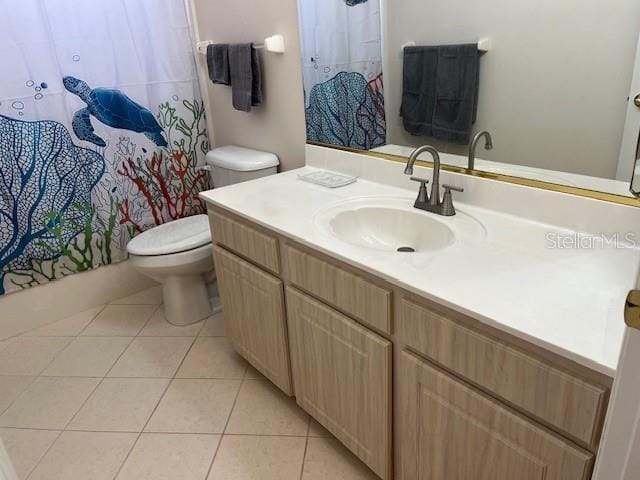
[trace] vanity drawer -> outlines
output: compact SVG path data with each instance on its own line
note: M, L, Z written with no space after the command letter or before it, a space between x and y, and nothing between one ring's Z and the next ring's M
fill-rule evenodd
M364 323L386 333L391 333L391 306L392 292L371 282L359 275L352 273L287 244L284 248L289 281L296 286L350 315Z
M607 400L607 388L591 384L567 372L554 367L531 355L498 340L468 328L440 313L406 299L402 299L400 307L401 314L398 323L399 335L408 346L432 359L437 363L469 380L500 398L523 410L585 444L595 446L598 442Z
M261 266L274 273L280 273L280 265L278 249L278 241L275 237L265 233L243 222L237 220L213 210L209 210L208 214L212 231L212 237L215 242L224 246L230 250Z

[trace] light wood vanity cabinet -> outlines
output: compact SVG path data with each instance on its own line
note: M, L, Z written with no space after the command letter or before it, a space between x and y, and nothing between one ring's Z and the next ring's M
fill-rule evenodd
M238 352L300 405L384 480L587 480L591 474L608 401L611 379L420 297L219 209L210 209L215 261L228 335Z
M382 478L391 478L391 378L392 346L391 342L370 331L347 317L304 294L288 287L286 293L294 387L298 404L308 412L361 459Z
M225 322L228 337L236 350L264 375L286 393L291 395L292 391L289 362L289 353L285 315L283 283L280 279L262 271L245 261L215 245L214 256L221 299L224 308Z

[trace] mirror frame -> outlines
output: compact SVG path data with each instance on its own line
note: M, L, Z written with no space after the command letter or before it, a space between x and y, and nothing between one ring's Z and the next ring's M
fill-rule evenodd
M609 193L537 180L530 179L487 172L449 165L442 163L441 169L447 171L497 181L578 196L629 206L640 208L640 198L630 197ZM384 153L362 150L341 146L311 141L307 141L307 145L311 145L365 155L404 164L408 161L408 157ZM432 168L434 163L427 161L417 160L416 165Z

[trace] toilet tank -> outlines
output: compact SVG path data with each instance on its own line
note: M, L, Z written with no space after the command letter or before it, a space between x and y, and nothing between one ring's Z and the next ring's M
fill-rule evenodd
M206 162L211 174L214 188L217 188L258 178L270 175L277 173L277 168L279 164L278 158L275 154L246 148L237 146L230 145L217 148L208 152L206 156Z

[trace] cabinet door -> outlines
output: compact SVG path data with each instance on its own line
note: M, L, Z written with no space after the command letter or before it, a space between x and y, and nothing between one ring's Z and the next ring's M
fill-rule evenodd
M592 455L506 407L497 401L486 396L412 354L403 351L399 371L401 392L399 421L401 469L400 478L406 480L580 480L589 478L592 466Z
M283 283L277 278L259 269L219 247L214 246L214 255L219 288L224 312L224 319L228 337L238 352L243 356L257 369L287 394L292 394L286 324L285 320Z
M287 308L295 391L298 403L383 479L390 478L391 458L390 426L391 416L391 343L334 310L291 288L287 288Z

